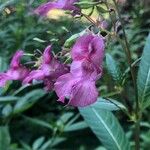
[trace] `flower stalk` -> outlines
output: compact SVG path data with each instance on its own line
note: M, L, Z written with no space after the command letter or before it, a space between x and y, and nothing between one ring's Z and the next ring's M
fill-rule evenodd
M130 47L128 42L127 37L125 30L124 24L121 16L117 2L114 0L113 1L116 8L117 13L119 18L119 20L121 24L124 37L124 43L121 44L125 45L123 47L125 46L125 50L124 48L127 57L128 63L129 65L132 78L135 92L135 99L136 103L135 110L136 119L135 126L135 150L139 150L140 148L140 122L141 118L140 120L141 116L140 118L141 115L139 106L138 93L136 82L136 77L134 69L132 66L132 61Z

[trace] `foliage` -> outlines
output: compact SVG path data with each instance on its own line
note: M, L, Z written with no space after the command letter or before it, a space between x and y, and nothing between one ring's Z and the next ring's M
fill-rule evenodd
M88 30L91 32L102 34L105 38L106 42L106 58L104 62L104 66L103 77L97 84L101 97L99 97L96 103L84 108L74 108L69 106L65 107L56 101L58 98L53 91L48 93L43 90L43 84L37 83L32 85L22 86L19 81L8 82L4 88L0 88L0 150L38 150L61 149L98 150L105 150L105 148L109 150L126 150L135 148L134 139L134 124L140 123L141 132L140 134L141 150L147 150L150 145L150 119L149 115L150 95L150 34L146 40L149 30L148 26L150 21L148 16L149 10L145 8L142 2L134 1L124 5L120 4L119 8L124 25L131 54L132 65L129 67L125 53L124 38L121 25L117 15L115 6L113 6L113 2L108 0L109 7L113 10L107 10L107 6L99 1L95 0L81 0L75 4L82 9L82 13L87 16L68 17L64 16L56 19L52 18L44 18L32 14L33 8L42 4L46 0L36 1L33 0L21 1L14 0L6 1L1 0L0 5L0 72L6 71L11 57L17 49L23 49L26 55L22 61L29 69L30 65L25 62L29 61L32 64L35 60L36 55L40 56L43 49L46 45L52 43L57 54L63 50L70 51L77 38L81 36ZM84 17L90 17L95 19L99 15L102 19L107 20L109 25L107 29L99 29L89 22L85 21ZM135 110L136 104L136 98L132 78L130 72L132 67L134 69L138 92L139 109L138 114ZM115 28L113 28L113 22L117 22Z

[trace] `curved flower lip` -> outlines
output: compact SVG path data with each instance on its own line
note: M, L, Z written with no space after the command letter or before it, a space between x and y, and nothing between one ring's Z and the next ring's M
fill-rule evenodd
M84 107L94 103L95 102L96 102L98 96L98 92L95 85L95 82L91 82L91 81L86 80L81 82L77 84L76 84L72 90L72 94L70 98L70 100L68 104L69 105L71 105L77 107Z
M102 73L102 68L97 66L98 65L95 65L89 61L85 59L78 61L73 61L71 65L70 72L71 73L76 77L81 77L89 79L87 80L91 80L95 81L99 79L101 77Z
M86 34L78 38L71 51L71 56L73 60L81 60L85 58L88 58L89 50L88 51L89 44L92 40L94 36L91 34Z
M58 78L57 82L54 84L54 88L59 98L60 99L57 101L61 101L63 103L65 102L65 98L69 98L69 103L67 105L77 106L80 107L84 107L93 103L97 100L98 94L95 84L95 82L90 80L78 78L74 78L74 76L70 73L68 73Z
M75 44L72 49L71 54L71 58L72 56L73 61L79 60L86 59L99 66L101 64L102 64L103 59L104 55L104 49L105 47L103 38L97 35L90 34L86 34L78 38Z
M33 13L44 16L47 15L48 12L54 9L71 10L69 11L79 11L80 9L74 6L74 3L78 1L79 0L59 0L55 2L48 2L41 5L33 11L35 12Z

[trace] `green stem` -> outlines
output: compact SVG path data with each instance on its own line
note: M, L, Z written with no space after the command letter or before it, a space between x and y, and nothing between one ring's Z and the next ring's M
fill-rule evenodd
M113 34L112 33L104 29L103 29L100 27L98 25L92 18L85 14L81 13L82 17L83 16L90 22L95 26L99 28L100 28L101 31L105 32L109 35Z
M130 48L127 38L125 30L124 25L119 9L117 2L114 0L113 1L115 5L118 16L122 27L124 38L125 51L127 58L130 69L131 74L134 86L135 92L136 105L135 110L136 119L135 128L135 150L140 150L140 136L139 138L140 134L140 113L139 113L140 111L138 97L138 92L136 82L136 78L134 68L132 68L132 60L131 55Z
M131 66L134 67L141 61L141 57L139 58L133 62ZM130 68L128 67L125 71L123 75L121 76L125 77L128 72L130 72Z
M123 20L122 22L122 17L121 17L118 5L115 0L113 0L114 3L117 11L120 22L122 27L124 38L124 43L121 44L125 45L124 48L125 46L125 51L127 58L130 69L131 75L132 77L135 90L136 102L136 106L138 109L139 110L138 95L138 93L136 83L135 72L133 67L132 69L132 60L131 55L130 48L127 38L125 30Z
M113 92L112 92L108 94L102 95L102 97L108 97L106 98L111 97L117 95L121 93L121 91L115 91Z
M128 102L128 99L123 97L122 94L121 96L124 101L124 103L128 109L129 113L132 112L132 105L131 105L129 100ZM111 12L109 11L109 7L107 3L107 0L105 1L105 5L109 13L110 18L112 23L114 32L115 32L115 23L112 16ZM124 44L117 34L114 35L117 37L117 38L123 49L125 49L125 45ZM123 90L122 93L125 93ZM130 71L130 66L129 69Z
M139 137L140 133L140 119L138 119L135 124L135 150L140 150L140 135Z

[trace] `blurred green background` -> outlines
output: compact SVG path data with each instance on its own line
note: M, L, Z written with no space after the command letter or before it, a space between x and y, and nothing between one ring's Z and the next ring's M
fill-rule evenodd
M99 141L86 125L76 108L69 107L65 107L56 101L57 98L54 92L49 93L45 93L41 84L27 87L21 87L21 83L17 82L13 82L3 89L0 89L0 146L1 150L49 150L53 149L62 150L104 150ZM55 52L60 52L64 43L71 35L80 32L88 26L88 22L83 21L64 16L56 19L52 18L48 19L33 15L33 8L44 2L44 0L33 1L35 0L0 0L0 71L3 71L7 69L10 61L10 59L16 50L21 49L28 53L34 53L38 48L41 52L48 44L52 43ZM149 31L150 17L150 13L147 1L137 1L139 0L131 1L129 0L121 6L123 16L126 20L126 29L129 41L132 51L132 59L135 60L141 55L144 43ZM121 47L117 41L113 40L107 44L106 51L112 54L117 61L121 64L122 72L126 69L127 65L124 53ZM108 74L104 63L104 77L99 81L98 85L101 95L111 97L110 91L117 91L117 86ZM142 130L141 137L143 150L149 150L150 144L150 121L149 110L147 110L143 116L145 121L141 122ZM126 131L129 138L133 140L133 133L129 130L128 125L132 128L132 124L126 117L121 115L121 113L117 112L120 121ZM128 90L127 95L133 98L130 82L125 86ZM115 100L120 98L117 94L112 96ZM122 34L121 29L118 29L118 33L121 38ZM31 61L29 57L25 57L25 60ZM128 82L131 79L129 75Z

